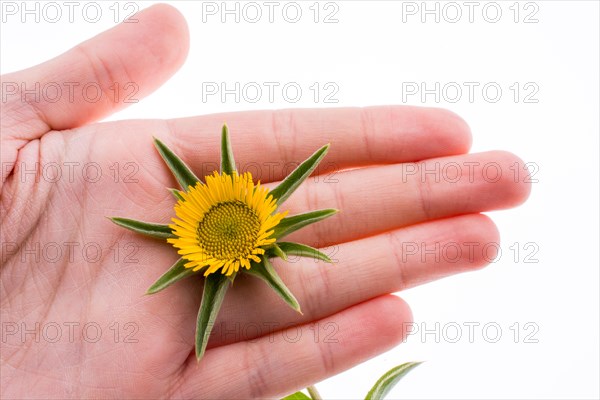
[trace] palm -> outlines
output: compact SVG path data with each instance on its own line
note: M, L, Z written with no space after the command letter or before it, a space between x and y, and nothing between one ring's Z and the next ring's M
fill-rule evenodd
M454 262L437 262L403 254L402 242L497 242L496 230L490 220L475 213L517 204L527 196L528 187L505 178L497 182L470 181L468 170L459 182L434 182L409 173L405 163L430 159L443 165L493 161L507 169L517 158L504 152L465 155L470 141L467 127L454 115L433 109L387 108L259 112L202 117L172 121L123 122L88 125L82 123L106 113L114 106L74 103L67 114L54 104L38 104L39 124L14 113L19 103L2 108L2 160L13 167L2 178L2 228L1 307L3 330L1 361L3 397L196 397L248 397L281 395L345 369L396 344L402 337L401 324L410 320L410 311L402 301L386 294L486 263L480 254ZM200 277L193 276L154 296L143 296L144 291L178 258L174 249L164 242L142 237L114 226L105 216L123 216L162 223L170 221L174 200L166 188L176 185L151 144L155 135L174 149L201 176L218 164L218 131L222 121L230 125L234 150L240 166L255 172L259 162L261 182L279 181L289 170L291 162L299 162L325 142L333 143L318 179L311 179L284 204L291 214L309 209L340 208L341 214L294 235L295 240L319 247L329 246L337 261L333 267L304 260L276 266L302 306L305 315L298 316L254 278L239 277L226 298L205 358L197 365L193 352L195 320L201 293ZM168 7L143 13L135 29L166 30L165 43L152 44L164 52L175 52L169 44L185 36L179 16ZM148 69L156 50L144 53L146 64L124 50L121 56L139 65L128 72L152 90L182 62L183 54L169 56L159 75ZM31 169L33 164L61 166L62 177L58 180L49 166L37 182L18 168ZM115 29L125 42L133 34L127 26ZM98 51L106 66L120 57ZM99 37L86 44L88 53L107 39ZM289 376L295 365L303 365L303 374ZM330 175L332 169L364 167ZM22 334L37 327L38 333ZM334 340L322 339L333 332ZM77 57L77 52L62 57Z

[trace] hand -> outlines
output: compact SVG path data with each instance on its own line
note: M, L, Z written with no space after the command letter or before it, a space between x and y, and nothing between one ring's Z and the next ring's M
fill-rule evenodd
M76 91L74 100L64 96L57 102L23 100L19 94L9 96L2 108L2 214L1 317L2 323L1 398L219 398L281 396L344 370L399 344L405 334L403 323L412 321L408 305L390 293L459 272L483 267L493 256L493 247L484 254L481 246L499 239L494 224L479 212L515 206L528 197L529 185L515 181L508 168L520 159L506 152L467 154L471 140L468 126L455 115L443 110L406 107L378 107L362 109L289 110L222 114L174 120L153 120L92 123L121 107L108 96L93 104ZM330 265L307 259L275 264L280 274L299 301L305 314L298 315L257 279L240 275L227 295L204 359L198 365L194 355L194 329L201 293L201 275L191 277L153 296L144 296L145 291L178 257L173 246L126 231L112 224L105 216L122 216L154 222L170 222L174 200L166 188L177 186L152 144L153 135L163 140L202 177L217 166L219 133L222 122L228 123L237 162L263 182L278 181L298 162L329 141L332 145L317 178L308 180L283 207L293 213L322 208L339 208L339 215L294 234L293 240L327 249L337 263ZM41 65L1 77L4 82L33 83L98 82L105 91L114 83L137 82L141 97L159 86L183 63L189 46L185 21L176 10L160 4L139 14L139 24L122 24ZM444 248L439 259L420 248L421 243ZM498 163L502 176L494 182L495 170L485 169L486 163ZM440 179L429 173L437 167Z

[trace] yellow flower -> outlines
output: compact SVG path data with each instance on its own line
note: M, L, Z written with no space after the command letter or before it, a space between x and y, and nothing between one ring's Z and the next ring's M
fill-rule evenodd
M250 173L238 174L236 168L227 127L223 126L221 137L221 171L205 177L204 184L181 159L161 141L155 138L154 143L159 153L182 189L169 189L178 201L174 209L177 218L172 218L172 224L154 223L119 217L110 218L115 224L141 234L167 241L175 247L181 257L147 289L147 294L158 293L176 282L202 270L205 276L203 293L197 320L195 348L198 361L204 356L210 333L226 292L237 273L244 271L264 281L294 310L301 312L299 303L278 275L268 259L278 256L286 261L288 256L309 257L331 263L331 259L319 250L304 244L280 241L286 236L310 224L316 223L337 213L335 209L315 210L287 217L287 212L278 213L277 209L315 169L329 149L329 145L323 146L304 161L271 191L254 183Z
M237 273L240 267L250 269L250 261L261 262L259 256L265 253L264 247L276 242L276 238L272 237L273 229L287 213L274 213L277 207L276 199L268 193L268 189L254 184L251 174L247 172L241 175L234 172L230 175L224 173L220 174L215 171L214 175L206 177L206 184L198 182L195 187L190 186L187 192L180 192L181 199L175 206L175 212L178 218L172 218L173 224L169 225L176 237L167 240L178 249L178 253L186 260L185 267L197 271L206 267L205 276L218 271L227 276Z

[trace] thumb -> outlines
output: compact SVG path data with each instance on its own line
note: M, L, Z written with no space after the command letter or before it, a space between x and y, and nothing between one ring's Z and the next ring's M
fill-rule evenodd
M2 76L2 141L26 141L38 138L48 131L74 128L106 116L151 93L169 78L183 63L187 54L189 42L187 25L182 15L171 6L160 4L146 9L134 16L137 22L123 23L80 44L58 57L28 69ZM40 87L47 88L53 97L36 95ZM116 87L121 91L116 95Z

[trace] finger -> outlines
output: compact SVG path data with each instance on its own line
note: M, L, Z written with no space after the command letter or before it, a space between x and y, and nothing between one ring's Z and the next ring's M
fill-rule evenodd
M91 155L94 161L102 160L109 165L126 160L143 166L156 181L162 195L164 186L175 187L176 183L167 171L152 144L152 135L157 136L178 154L195 172L197 176L206 176L219 169L220 130L223 122L228 122L236 162L241 172L250 171L256 179L265 182L281 180L314 151L328 142L333 145L318 169L318 173L365 165L418 161L424 159L464 153L469 149L471 138L469 128L458 116L445 110L400 106L382 107L268 111L258 111L204 116L163 122L151 121L106 123L98 126Z
M292 325L321 318L377 296L398 291L458 273L478 269L489 263L495 258L499 240L497 228L488 217L481 215L467 215L413 226L322 250L336 260L335 264L317 263L310 259L291 258L288 262L275 262L279 274L298 300L303 312L302 316L292 310L260 280L242 275L237 278L222 307L221 317L215 324L209 347L219 346L238 340L247 340L264 333L265 322L275 322L283 326ZM250 329L253 324L260 329ZM193 341L191 336L186 340Z
M347 369L389 349L401 342L406 334L403 324L412 322L412 316L407 303L393 296L383 296L358 305L316 322L275 332L251 342L241 342L208 351L199 365L193 356L189 359L173 397L190 398L261 398L287 395Z
M55 58L32 68L3 76L3 88L10 84L11 94L7 96L7 103L3 113L3 126L13 127L8 133L3 131L3 135L11 134L13 139L31 140L49 131L73 128L105 116L147 95L168 79L184 61L188 48L188 34L185 19L172 6L156 5L134 15L138 22L121 24L83 43ZM36 93L38 87L54 87L52 95L26 95L27 91Z
M357 169L310 179L296 191L283 206L291 215L311 210L329 208L339 209L340 213L333 217L298 231L285 240L302 242L317 247L323 247L426 221L464 214L475 213L513 207L525 201L531 188L523 161L511 153L495 151L490 152L432 159L415 164L404 164Z
M420 160L433 157L465 153L469 149L471 141L470 130L464 121L454 113L441 109L400 106L383 106L362 108L314 109L299 109L272 111L256 111L220 114L173 120L170 124L170 138L179 148L181 155L190 160L193 167L196 159L203 163L218 162L218 148L220 127L224 122L228 123L234 153L240 170L256 169L256 163L260 163L260 175L263 182L277 180L283 176L276 170L291 169L324 144L331 143L331 148L323 166L327 171L344 167ZM264 164L265 160L272 164Z

